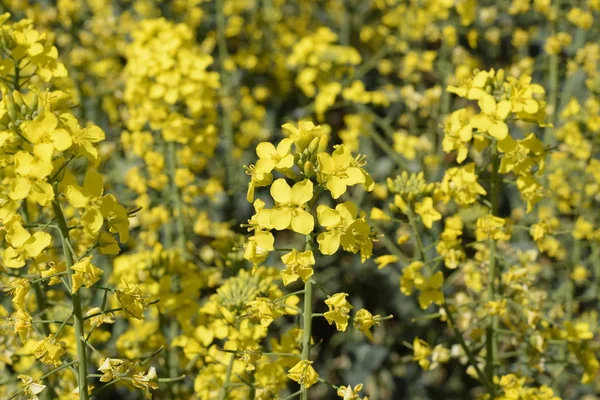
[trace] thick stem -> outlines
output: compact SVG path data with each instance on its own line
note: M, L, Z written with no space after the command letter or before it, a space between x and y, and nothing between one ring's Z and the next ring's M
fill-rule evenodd
M73 314L74 316L74 327L76 343L78 370L78 378L79 400L88 400L87 373L87 351L84 341L84 322L81 305L81 300L79 291L71 294ZM61 238L62 247L65 258L67 274L69 283L72 283L72 272L71 268L73 264L73 256L69 245L70 239L68 226L59 203L56 199L52 204L53 210L55 214L58 225Z
M230 358L229 362L227 366L226 374L223 386L221 393L220 400L226 400L228 395L231 378L233 369L233 367L235 360L235 354L232 354Z
M304 291L303 318L302 329L302 360L310 360L310 350L311 343L312 321L313 316L312 305L312 292L313 288L312 279L310 278L305 282ZM305 250L311 250L312 244L312 237L309 235L306 236L306 243ZM301 394L301 400L308 400L308 389L303 386Z
M312 286L311 279L307 279L304 289L303 325L302 350L302 360L310 360L310 347L312 324ZM308 400L308 390L303 387L303 391L301 397L302 400Z

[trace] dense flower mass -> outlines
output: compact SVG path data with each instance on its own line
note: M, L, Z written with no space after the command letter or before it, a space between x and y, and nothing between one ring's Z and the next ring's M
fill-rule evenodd
M600 74L600 0L510 0L498 2L418 0L128 0L4 0L0 10L0 398L37 400L142 399L254 400L331 399L355 400L422 399L535 400L592 399L600 396L600 338L598 334L600 294Z

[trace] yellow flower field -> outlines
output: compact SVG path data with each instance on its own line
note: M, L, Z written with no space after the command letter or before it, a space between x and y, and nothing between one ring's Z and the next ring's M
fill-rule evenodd
M459 400L591 400L600 398L600 47L600 0L3 0L0 11L0 399L61 400L143 399L254 400Z

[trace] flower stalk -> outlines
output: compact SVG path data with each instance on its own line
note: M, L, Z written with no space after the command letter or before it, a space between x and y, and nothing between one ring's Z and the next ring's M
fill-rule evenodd
M79 396L79 400L88 400L87 373L87 358L86 347L83 341L85 337L84 332L84 320L82 312L80 293L77 291L71 294L72 306L74 321L73 325L75 333L78 367L77 365ZM70 284L72 280L72 268L74 256L70 250L71 246L69 245L70 239L68 226L60 205L56 199L52 205L58 225L66 266L68 281Z

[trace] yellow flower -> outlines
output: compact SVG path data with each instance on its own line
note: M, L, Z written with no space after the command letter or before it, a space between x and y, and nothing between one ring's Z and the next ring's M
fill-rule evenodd
M442 286L444 282L443 272L439 271L429 277L423 277L415 281L415 287L420 291L419 296L419 303L422 309L426 309L433 303L441 306L444 302L444 294L439 290Z
M440 190L445 197L443 200L447 202L450 198L454 199L457 204L463 206L471 204L476 201L478 196L487 194L484 188L478 184L477 179L478 178L475 172L475 165L473 162L462 167L451 168L446 171L441 183L440 184Z
M391 217L382 210L380 208L374 207L372 207L370 213L370 218L371 220L380 221L390 221Z
M41 393L47 386L40 384L38 380L34 380L31 376L21 374L17 376L21 381L23 385L23 393L25 396L29 396L29 400L39 400L37 395Z
M349 295L346 293L337 293L326 299L324 303L328 305L329 311L325 312L324 316L330 325L335 323L337 331L345 331L347 327L349 318L349 313L353 306L345 298Z
M582 265L578 265L574 267L572 273L571 271L570 277L573 281L579 285L585 283L588 278L590 274L590 271L583 266Z
M98 327L105 323L110 324L115 322L114 318L114 314L109 312L105 314L100 307L94 307L89 309L86 313L87 317L93 316L89 320L91 325Z
M401 278L400 279L400 291L407 296L411 294L415 286L415 281L422 279L422 276L420 272L424 265L422 261L413 261L407 266L403 269Z
M143 311L149 306L148 297L139 287L138 285L124 281L122 281L122 287L117 289L116 290L117 299L125 312L136 319L143 319Z
M532 133L525 138L516 141L508 135L505 139L498 142L498 151L505 153L501 161L499 172L506 173L513 171L517 174L521 175L528 174L534 165L542 163L544 152L543 143Z
M322 204L317 207L317 217L320 224L326 228L326 232L320 233L317 238L319 245L319 249L322 254L329 255L334 254L338 249L341 243L342 236L346 236L346 232L355 220L357 215L357 208L355 204L351 202L346 202L337 205L334 209Z
M21 200L27 198L38 203L42 206L46 206L54 197L54 190L51 184L46 180L53 170L52 159L54 149L51 144L40 143L33 146L33 154L25 151L18 151L14 156L14 169L16 176L13 180L8 195L13 200Z
M338 145L332 154L322 152L317 155L318 159L318 171L317 178L320 184L324 184L331 193L331 195L334 199L338 199L342 194L346 192L348 186L352 186L360 183L364 184L367 191L373 186L371 181L361 167L365 163L358 159L358 161L353 158L349 149L344 145Z
M422 201L415 204L415 211L421 218L425 226L430 229L432 228L433 222L441 219L441 214L434 208L433 203L433 199L430 197L425 197Z
M5 291L9 294L13 296L12 302L16 310L25 310L25 298L29 291L31 286L29 280L25 278L19 278L14 280L13 280Z
M100 382L109 382L115 378L119 378L126 373L126 369L128 365L124 360L118 359L105 358L100 360L100 365L97 369L104 374L100 378Z
M294 164L294 155L289 152L293 143L293 140L289 138L285 138L277 145L277 149L271 142L263 142L258 144L256 148L256 152L259 158L256 164L255 169L256 173L261 174L268 174L274 169L281 171L291 168Z
M5 240L9 245L4 249L3 259L5 266L12 268L19 268L24 266L27 259L36 257L42 253L51 243L52 239L51 235L46 232L41 231L35 232L32 236L22 225L20 217L16 216L5 222L6 232Z
M373 316L367 309L362 309L357 311L353 319L353 326L362 332L371 340L373 340L373 336L370 330L373 326L380 326L381 317L378 315ZM390 316L385 319L392 318Z
M19 309L9 317L8 321L9 325L14 328L14 332L18 334L22 342L25 342L25 340L29 331L32 327L32 319L30 315L24 310Z
M309 388L317 382L318 382L318 375L312 366L313 362L308 360L301 360L288 371L288 378L300 384L305 388Z
M39 360L45 364L53 365L55 367L61 364L61 357L64 355L65 351L62 343L56 340L55 336L52 334L47 336L44 340L38 342L34 350L33 351L33 355Z
M357 385L352 388L352 386L340 386L337 390L337 396L341 397L344 400L368 400L368 397L361 398L359 393L363 388L363 383Z
M83 186L78 186L72 175L66 175L62 183L65 188L65 195L69 204L76 208L83 208L84 212L81 216L81 223L89 234L96 236L104 222L105 217L108 221L111 232L118 232L122 243L126 242L129 237L129 222L127 213L124 207L118 204L114 196L110 194L101 197L104 190L104 180L103 176L93 169L89 169L86 173Z
M505 121L511 111L511 103L507 100L503 100L497 103L495 99L490 95L486 94L479 99L478 104L482 112L482 114L475 115L472 120L472 124L475 128L488 133L495 138L502 141L508 134L508 128Z
M282 262L286 265L286 269L280 272L285 286L295 281L300 277L304 283L312 276L314 272L312 267L315 263L315 259L312 251L308 250L303 252L298 252L295 248L292 251L286 254L281 257Z
M472 117L467 109L461 109L452 113L450 117L446 121L444 128L444 132L445 134L442 142L443 150L448 153L454 150L458 150L457 161L460 164L465 160L468 154L468 148L466 144L471 141L473 134L473 127L471 123L471 117Z
M388 265L396 262L399 260L398 256L392 255L385 255L378 257L374 260L377 265L378 265L378 269L382 269Z
M155 367L150 367L146 374L140 373L132 375L132 383L134 387L145 390L144 392L146 399L151 399L152 397L151 391L158 389L158 378Z
M274 250L274 238L271 232L256 231L254 235L248 238L244 246L243 258L252 262L254 266L258 266L268 258L269 252Z
M93 166L97 166L100 162L99 154L97 148L93 145L105 139L105 134L100 127L94 125L81 129L78 123L72 118L69 125L71 129L73 143L75 146L76 154L80 154L87 158Z
M431 365L431 361L429 359L432 353L429 344L420 338L416 337L413 341L413 360L418 362L421 367L425 370L429 370Z
M510 234L506 226L506 221L502 218L489 214L482 217L478 218L476 225L476 239L479 241L491 238L491 239L496 240L506 240L510 239Z
M307 179L297 183L291 188L285 180L281 178L273 182L270 191L272 197L275 201L275 205L270 214L270 222L274 229L281 230L290 228L295 232L306 235L313 231L314 227L314 220L311 214L305 210L305 204L313 198L313 185L311 181Z
M71 268L76 273L72 275L72 293L76 293L83 284L87 289L98 282L103 274L102 270L91 263L92 256L89 256L82 259L73 265Z
M260 321L261 326L268 327L272 322L274 318L273 302L269 299L264 297L257 297L256 299L248 303L248 312L251 317L256 320Z
M309 145L315 137L320 138L326 135L319 124L315 126L313 122L309 121L300 121L297 127L290 123L287 123L282 126L283 131L288 134L290 139L292 139L296 147L298 153L302 153Z
M20 126L23 136L27 138L30 142L36 144L45 142L46 143L51 143L56 151L66 151L72 144L72 138L67 130L61 128L57 129L59 120L55 114L49 110L45 110L34 119L30 121L26 121L22 124Z

